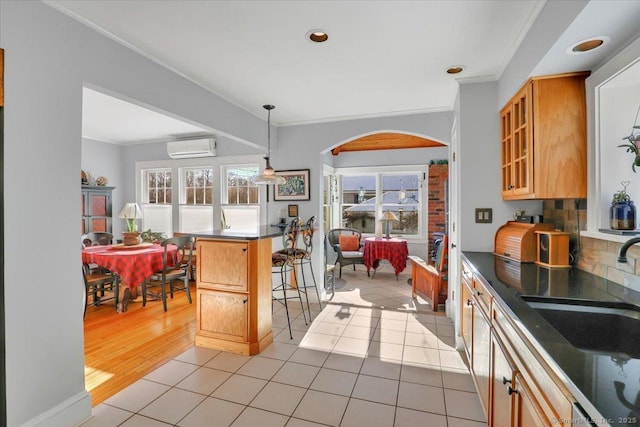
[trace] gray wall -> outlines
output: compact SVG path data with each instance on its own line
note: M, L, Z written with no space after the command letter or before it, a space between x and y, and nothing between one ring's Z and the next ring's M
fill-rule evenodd
M123 177L122 146L86 139L82 139L81 152L81 166L83 171L93 174L95 179L100 176L105 176L108 180L108 186L115 187L112 193L112 211L113 217L112 222L113 234L115 239L119 239L123 230L124 226L123 220L119 220L117 216L120 210L125 204L123 196L125 189Z
M77 241L78 227L79 175L81 168L82 84L89 84L113 93L124 94L177 116L250 142L257 146L266 146L264 120L248 113L116 43L40 2L1 1L0 6L0 44L5 50L5 145L4 149L5 199L5 248L12 248L5 252L6 385L8 426L29 425L66 426L78 424L90 415L91 399L84 386L83 332L81 290L83 285L79 267L80 249ZM37 242L38 253L34 255L34 242ZM33 295L46 295L46 298L32 298ZM42 239L44 229L48 238Z

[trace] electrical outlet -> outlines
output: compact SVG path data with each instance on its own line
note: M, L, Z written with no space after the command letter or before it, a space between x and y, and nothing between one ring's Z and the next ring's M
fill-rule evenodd
M478 223L492 223L492 208L476 208L475 211L475 222Z

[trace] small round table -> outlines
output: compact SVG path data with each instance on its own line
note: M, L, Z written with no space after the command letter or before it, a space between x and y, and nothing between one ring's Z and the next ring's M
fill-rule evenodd
M408 253L407 239L396 238L370 237L365 239L363 255L363 260L368 272L372 267L374 270L373 278L375 275L375 271L379 264L379 260L384 259L388 260L393 267L396 275L396 279L398 279L398 274L406 268Z

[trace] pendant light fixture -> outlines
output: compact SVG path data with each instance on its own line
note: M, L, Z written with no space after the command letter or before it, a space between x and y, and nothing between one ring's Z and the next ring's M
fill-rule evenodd
M263 174L254 177L253 182L260 185L277 184L284 184L286 181L284 177L275 174L273 169L270 164L270 115L275 106L271 105L263 105L263 108L268 111L268 147L267 156L264 158L266 162L266 166L264 170Z

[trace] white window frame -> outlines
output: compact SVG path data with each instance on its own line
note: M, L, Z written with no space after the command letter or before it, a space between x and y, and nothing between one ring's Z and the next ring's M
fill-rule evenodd
M177 223L178 227L172 226L173 230L167 235L169 236L180 229L179 223L180 189L180 169L185 168L197 168L202 167L213 168L213 176L214 196L212 215L213 229L219 229L221 224L221 208L220 199L222 195L221 176L223 166L248 165L258 165L258 172L262 170L260 166L263 162L263 156L259 154L246 155L200 158L194 159L182 159L135 162L136 179L135 188L135 199L140 204L144 198L144 171L152 169L171 169L172 173L172 225ZM266 224L266 186L260 186L259 193L259 202L256 206L259 210L260 225Z
M221 180L220 184L221 188L221 205L256 205L256 203L252 203L230 202L228 199L228 174L230 169L244 169L256 168L256 174L260 174L260 168L259 164L253 163L248 164L233 164L223 165L221 168ZM259 188L259 185L254 184L254 186ZM259 204L260 198L259 196L258 204Z
M338 200L333 209L338 219L337 224L342 224L342 213L343 199L342 177L350 175L353 176L376 175L376 198L378 202L376 205L376 218L380 218L382 214L382 175L398 175L415 174L420 178L419 181L420 205L418 211L418 234L399 236L412 242L426 242L427 238L428 210L425 205L428 201L428 181L425 176L428 176L428 165L402 165L397 166L358 167L348 168L335 168L334 172L338 179L339 188L338 195ZM376 235L382 234L382 226L381 221L376 221ZM364 233L364 236L372 236L372 233Z

